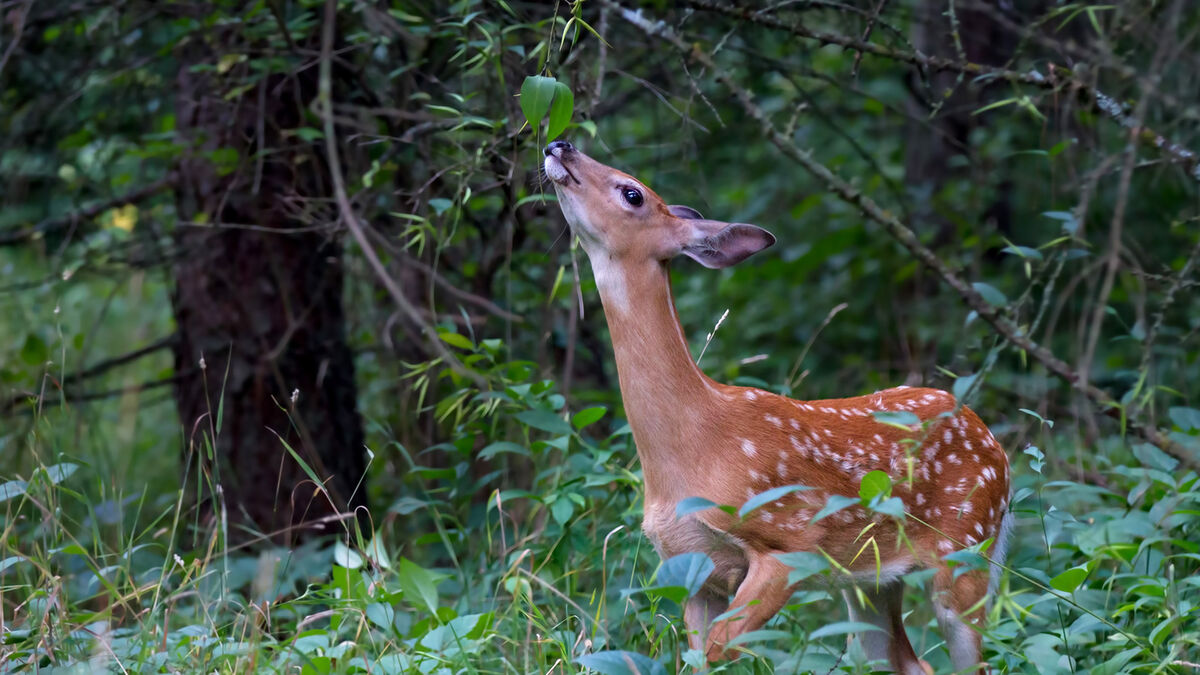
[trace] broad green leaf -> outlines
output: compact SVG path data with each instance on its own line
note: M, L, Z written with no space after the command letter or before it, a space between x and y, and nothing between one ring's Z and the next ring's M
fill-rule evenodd
M557 413L542 409L535 409L519 412L515 416L519 421L535 429L558 435L568 435L572 433L572 427Z
M769 489L764 492L757 494L742 505L738 512L738 517L744 517L767 503L778 500L787 495L796 492L813 489L803 485L786 485Z
M470 351L474 351L474 346L468 338L457 333L443 332L438 334L442 341L452 346Z
M604 675L666 675L666 670L663 665L641 654L625 651L614 650L591 653L579 657L577 662L581 665Z
M676 518L680 518L691 513L704 510L718 506L715 502L702 497L688 497L677 503L676 510Z
M976 374L959 376L955 381L952 388L952 393L959 402L963 401L967 394L971 389L978 376L977 372Z
M823 556L813 552L788 552L790 553L773 554L777 559L792 569L788 577L788 583L793 584L825 571L829 568L829 561Z
M900 428L907 430L912 427L921 425L921 419L914 413L910 411L875 411L871 414L877 422Z
M45 363L49 357L49 351L44 341L37 335L31 333L27 335L20 351L21 358L24 363L30 366L39 366Z
M357 552L347 547L342 541L338 541L334 547L334 563L340 566L352 570L361 568L364 563L363 557Z
M410 605L436 614L438 607L438 597L437 584L442 576L423 568L406 558L402 557L397 568L397 581L404 596Z
M831 495L827 500L825 505L812 519L809 523L815 523L832 514L851 506L859 503L860 499L841 495Z
M520 104L523 113L530 126L536 129L549 110L554 96L557 83L554 78L539 76L527 76L521 87Z
M1082 584L1088 575L1088 570L1086 566L1077 566L1060 573L1051 579L1049 585L1056 590L1064 592L1072 592Z
M477 459L486 460L492 459L495 455L503 453L510 453L528 457L531 454L529 450L523 446L509 441L497 441L486 446L477 454Z
M549 118L547 140L553 140L563 132L570 123L573 113L573 93L569 86L561 82L555 82L553 99L549 111Z
M1188 407L1170 407L1168 413L1171 421L1181 429L1186 432L1196 430L1200 430L1200 410Z
M586 427L600 420L605 414L607 410L604 406L595 406L587 408L576 413L572 418L572 424L577 430L581 430Z
M743 644L773 640L786 640L792 638L792 632L775 629L760 629L739 634L725 645L728 647L732 647Z
M698 552L691 552L671 557L663 562L655 578L656 584L662 586L676 586L685 588L689 597L695 595L701 588L716 566L708 555Z
M993 306L1002 307L1006 305L1008 301L1005 295L1000 291L994 287L984 282L974 282L972 285L977 292L983 297L983 299Z
M28 485L26 481L14 480L0 484L0 503L18 496L25 494Z
M861 499L868 501L872 500L877 496L881 496L885 499L890 496L892 485L892 481L886 472L879 470L874 470L867 473L861 480L859 494Z
M882 631L883 629L875 625L863 622L849 621L842 621L824 626L810 633L807 637L811 640L815 640L827 637L853 633L857 634L877 630Z

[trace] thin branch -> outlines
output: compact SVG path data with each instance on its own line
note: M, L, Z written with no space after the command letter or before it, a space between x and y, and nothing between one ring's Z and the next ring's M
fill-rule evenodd
M1048 76L1034 70L1024 72L989 66L965 60L958 61L942 57L926 55L916 51L908 52L845 35L813 30L801 24L791 24L749 9L728 5L711 0L687 0L687 4L694 8L714 12L829 45L834 45L935 71L945 71L974 76L979 79L996 80L1050 90L1066 88L1083 92L1091 107L1122 126L1133 127L1132 119L1125 106L1091 85L1078 79L1070 69L1050 65ZM1148 128L1139 127L1138 139L1159 149L1185 168L1193 179L1200 182L1200 155L1193 151Z
M83 370L67 375L63 380L64 384L94 377L102 374L112 369L132 362L173 345L177 338L176 334L171 334L131 352L99 362Z
M173 185L174 175L168 175L143 187L115 198L75 211L63 216L46 220L27 228L16 228L0 233L0 246L10 245L21 242L40 234L44 234L72 226L81 222L90 220L111 209L125 205L138 203Z
M388 273L368 239L363 226L349 201L341 171L332 106L332 58L334 35L337 16L337 0L326 0L325 17L322 35L319 77L318 106L324 122L325 142L330 174L340 214L375 274L406 318L420 328L420 333L426 337L431 348L446 365L460 375L470 380L482 390L488 389L488 383L476 373L465 368L456 356L450 352L402 291L397 283Z
M839 197L879 224L917 259L935 271L942 280L955 291L978 316L990 324L1013 345L1025 352L1049 371L1083 393L1109 415L1123 417L1121 407L1108 393L1081 380L1068 364L1057 357L1046 348L1033 342L1025 331L1001 314L951 268L920 242L913 231L863 193L813 157L811 150L801 148L779 132L748 91L739 85L697 45L685 42L664 21L653 21L634 11L625 8L614 0L600 0L606 5L619 12L623 18L653 38L660 39L674 46L684 55L708 68L719 82L729 89L748 116L760 124L764 135L786 156L799 164ZM1179 459L1186 467L1200 469L1200 463L1183 448L1156 428L1130 420L1126 424L1128 429Z

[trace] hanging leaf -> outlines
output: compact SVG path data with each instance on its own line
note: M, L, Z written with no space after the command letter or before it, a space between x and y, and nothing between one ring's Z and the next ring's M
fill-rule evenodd
M549 118L547 140L553 140L563 132L570 123L573 113L573 93L567 85L561 82L555 82L553 98L549 111Z
M530 126L536 128L547 114L550 109L551 103L554 97L557 83L553 78L541 76L530 76L525 79L521 88L520 105L523 113Z

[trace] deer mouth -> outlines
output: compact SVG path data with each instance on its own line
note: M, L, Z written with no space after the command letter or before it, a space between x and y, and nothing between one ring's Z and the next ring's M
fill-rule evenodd
M546 175L549 179L557 185L567 185L569 181L574 181L575 184L582 184L579 180L570 170L562 159L554 154L548 154L544 161L544 167Z

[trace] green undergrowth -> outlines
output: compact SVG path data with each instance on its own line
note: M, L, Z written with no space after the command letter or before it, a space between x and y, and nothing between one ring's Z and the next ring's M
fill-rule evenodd
M180 492L153 492L130 477L106 475L71 453L53 427L81 411L41 413L22 440L37 466L0 484L0 603L3 619L2 670L16 672L560 673L586 669L606 673L690 671L701 655L687 648L679 605L707 573L704 555L661 561L640 531L640 476L627 427L601 407L582 407L566 417L554 383L535 379L533 364L496 362L502 347L453 339L477 357L467 361L497 383L497 391L443 399L438 416L456 430L456 441L418 452L388 441L384 428L373 429L375 461L408 466L398 493L372 511L376 532L344 531L334 538L284 549L230 547L220 526L208 531L191 521ZM1074 436L1043 425L1039 446L1013 450L1016 526L1007 572L991 607L984 650L995 673L1187 673L1197 654L1200 552L1198 476L1151 446L1110 438L1088 455L1094 463L1082 466L1056 458L1074 457ZM807 582L777 619L741 640L742 660L712 667L714 672L871 672L859 648L845 639L854 628L819 556L796 556L787 560ZM952 671L925 592L927 572L907 576L910 637L919 654L940 673ZM1175 438L1194 446L1200 431L1196 410L1174 409ZM887 484L863 486L866 505L886 511ZM951 554L965 568L982 563L984 548Z

